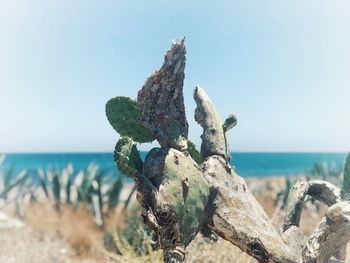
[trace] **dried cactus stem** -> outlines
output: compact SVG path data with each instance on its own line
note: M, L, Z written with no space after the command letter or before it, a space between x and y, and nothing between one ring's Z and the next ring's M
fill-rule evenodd
M222 122L220 118L219 114L214 105L211 101L209 97L204 90L199 86L197 86L194 92L194 100L196 101L197 107L195 111L195 120L201 125L203 129L201 150L201 154L204 159L210 156L215 155L219 155L227 159L227 155L226 142Z
M287 245L296 253L302 255L304 262L318 262L322 263L327 262L333 254L339 258L344 258L344 248L350 239L349 217L348 215L350 210L349 202L342 202L341 194L341 190L337 187L327 182L319 180L314 180L309 182L301 181L297 182L292 188L288 196L288 201L284 223L282 236ZM310 196L330 206L326 215L307 241L299 228L300 216L306 195ZM340 221L339 217L347 221L340 224L336 223ZM347 226L349 229L345 231ZM341 234L340 230L344 232Z
M184 72L186 57L185 58L186 51L184 43L184 39L175 42L167 52L164 59L164 62L161 68L148 78L138 94L137 103L139 114L139 121L153 133L162 147L171 147L183 151L187 150L188 124L186 119L183 95Z
M163 251L163 255L164 261L166 263L181 263L185 262L185 251L183 248L179 247L178 247L174 249L167 249Z
M289 227L294 226L299 226L301 210L305 200L306 195L311 196L320 201L330 206L336 203L341 201L341 192L339 188L328 182L323 181L319 180L313 180L309 182L303 181L296 182L292 188L288 196L286 211L286 217L285 215L283 230L286 231Z
M306 246L303 251L303 262L308 263L324 263L328 262L332 255L339 255L339 251L345 252L343 250L346 245L350 240L350 202L339 202L329 208L325 217L321 222L316 228L314 232L310 237L308 241Z
M217 190L217 194L214 199L211 207L212 215L208 225L211 229L221 237L242 249L244 251L261 262L298 262L298 257L292 253L273 226L262 208L249 190L243 178L239 177L229 165L227 165L226 160L220 156L210 156L203 164L204 175L210 186Z

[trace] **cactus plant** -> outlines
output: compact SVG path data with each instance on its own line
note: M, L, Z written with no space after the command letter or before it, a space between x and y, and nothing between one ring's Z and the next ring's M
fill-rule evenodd
M199 230L205 216L204 209L209 197L209 187L207 183L201 175L203 171L199 165L190 157L175 149L154 148L149 154L146 159L143 174L153 185L158 190L151 194L153 199L158 201L147 204L155 211L160 210L165 206L170 210L167 216L158 216L157 224L165 227L164 233L167 237L166 240L172 240L173 243L188 245L194 236ZM169 218L168 215L175 215L175 218ZM168 244L161 244L165 248Z
M131 138L135 141L140 143L149 142L155 140L150 131L143 126L138 120L139 116L136 105L136 101L128 97L115 97L108 101L106 105L106 114L109 121L113 128L122 136L127 136Z
M114 160L117 166L121 172L122 173L127 176L133 178L139 172L141 172L143 164L136 146L131 138L127 137L121 137L117 143L115 147L114 156Z
M195 119L203 128L200 160L193 144L188 141L188 126L184 109L183 96L183 86L186 49L183 39L174 43L165 56L164 62L161 68L148 78L138 94L137 107L139 114L139 121L154 134L161 147L152 149L147 155L142 168L136 147L131 138L122 138L116 147L117 166L125 173L134 177L138 193L137 198L142 207L142 215L145 223L154 230L156 246L163 249L164 262L184 262L186 247L198 232L205 230L211 231L237 246L260 262L286 262L290 263L311 262L325 263L333 256L340 261L340 255L350 239L350 203L342 198L340 189L328 182L315 180L298 182L291 188L287 200L287 206L282 235L276 230L242 178L236 174L235 169L228 164L230 159L225 133L236 124L236 116L230 115L223 124L219 114L203 87L196 86L194 97L197 106L195 112ZM308 240L299 229L300 213L306 196L311 196L329 206L328 212ZM347 176L344 185L347 190Z

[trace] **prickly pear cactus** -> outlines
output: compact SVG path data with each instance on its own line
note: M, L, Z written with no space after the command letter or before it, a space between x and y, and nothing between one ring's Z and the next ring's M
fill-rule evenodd
M153 195L151 200L146 204L154 214L157 219L155 225L160 226L162 230L160 235L161 247L165 248L174 247L177 245L188 245L200 228L205 219L205 207L208 201L209 195L209 186L203 176L203 171L199 165L190 157L175 149L169 148L155 148L148 155L145 162L143 174L156 190L146 195ZM168 213L163 213L165 209Z
M165 160L164 174L168 180L164 182L159 189L160 198L169 204L170 206L175 208L176 220L179 226L180 242L188 245L198 231L204 220L204 212L209 196L209 187L202 174L202 169L190 158L175 150L170 150Z
M195 94L197 104L196 119L204 128L204 133L201 154L197 151L194 144L188 140L188 124L186 118L183 96L183 86L186 49L183 39L174 43L171 48L166 54L161 68L148 78L138 94L137 102L125 97L117 97L109 101L106 106L107 118L118 133L122 136L115 147L115 161L120 171L124 174L135 179L138 193L137 198L142 207L142 215L145 222L155 231L155 244L164 250L164 259L168 262L174 262L175 258L183 259L182 251L193 239L195 235L207 225L209 216L207 206L213 190L204 176L205 168L201 166L204 158L218 154L226 157L226 148L223 125L214 106L210 101L204 90L197 88ZM143 165L134 141L141 142L153 141L153 135L157 139L161 147L152 149L147 155ZM227 128L232 126L232 119L227 123Z
M140 143L149 142L153 141L155 139L152 135L150 131L146 128L138 121L139 115L137 109L136 101L128 97L119 96L111 99L107 102L106 107L106 114L109 121L113 128L122 136L127 136L131 138L135 141Z
M115 161L121 173L134 178L137 186L138 193L137 197L143 208L143 215L146 222L155 230L158 246L170 252L177 247L183 247L189 244L195 235L202 229L202 225L206 218L205 208L209 198L209 187L203 175L203 170L199 165L202 161L202 157L196 149L194 144L187 139L188 133L188 126L185 113L183 98L183 86L186 49L185 51L184 40L180 40L172 45L171 49L166 53L164 62L161 68L148 78L138 94L137 102L127 97L117 97L110 100L106 106L106 116L113 127L121 136L115 148ZM148 153L144 165L141 160L134 141L141 142L149 142L153 140L153 133L157 139L162 148L154 148Z
M114 160L117 166L121 173L129 177L135 178L136 174L142 172L142 168L143 164L138 150L137 150L136 146L131 138L127 137L121 137L117 143L115 147L114 156Z
M115 153L116 163L121 172L135 179L137 190L137 199L141 205L143 221L154 230L155 246L164 250L164 259L166 263L183 263L185 258L185 248L199 231L206 233L214 232L260 262L290 263L311 262L325 263L333 256L340 260L345 258L339 256L350 240L350 203L342 199L339 188L323 181L304 182L292 187L285 219L285 227L281 236L272 224L264 211L248 188L243 178L239 177L229 163L230 157L225 133L237 124L236 116L230 115L223 124L215 106L202 87L197 86L194 93L194 98L197 105L195 112L195 120L203 127L201 151L200 156L194 146L188 139L188 126L186 118L183 97L183 86L186 48L183 39L175 42L165 56L163 66L148 78L138 94L137 102L124 97L118 97L107 103L106 112L111 125L123 136L117 143ZM299 228L301 208L307 194L331 206L326 215L307 242ZM143 165L133 140L144 143L153 139L148 130L154 135L161 147L152 149L147 155ZM348 157L344 177L344 191L350 190L350 157Z

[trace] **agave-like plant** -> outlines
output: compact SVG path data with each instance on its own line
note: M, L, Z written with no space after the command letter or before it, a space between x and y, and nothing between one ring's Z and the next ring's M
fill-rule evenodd
M343 192L344 197L349 200L350 198L350 152L347 156L344 167L343 176L342 190Z
M120 199L120 194L124 184L124 182L121 177L115 175L99 169L97 165L91 162L85 170L81 170L75 174L73 164L68 164L60 171L56 169L47 170L46 173L41 169L39 169L37 175L39 179L39 184L45 196L49 198L53 197L57 211L60 210L61 204L69 204L76 208L78 208L81 203L88 203L90 209L94 217L95 223L101 227L104 223L104 214L108 211L118 206Z
M29 172L25 169L15 174L13 166L7 171L5 172L0 169L0 202L1 207L6 205L10 203L15 203L16 212L19 216L23 216L23 212L22 205L24 199L30 199L34 200L33 195L33 190L29 181ZM5 155L0 155L0 168L6 157Z
M321 162L323 163L315 163L312 168L310 172L306 176L313 179L320 179L325 180L331 182L336 185L339 186L341 185L342 169L343 168L334 164L330 164L326 162Z
M5 174L0 175L3 182L0 191L0 200L3 200L4 205L14 203L18 215L23 216L23 205L29 202L34 202L43 198L53 199L56 210L60 212L62 204L67 204L71 205L75 208L79 207L81 203L87 203L93 216L95 223L102 227L104 223L104 215L109 211L117 207L120 203L120 195L124 185L124 181L122 177L118 176L114 173L100 170L96 164L90 163L86 168L75 173L73 165L69 163L62 169L49 169L45 171L40 168L36 171L29 172L25 169L14 176L14 168L9 169ZM9 199L9 193L11 193L11 198Z

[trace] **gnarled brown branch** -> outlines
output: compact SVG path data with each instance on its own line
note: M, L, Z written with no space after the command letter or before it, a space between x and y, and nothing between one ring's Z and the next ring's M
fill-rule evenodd
M276 231L263 209L249 190L243 178L239 177L229 163L228 149L222 122L218 112L202 87L195 87L194 98L197 104L195 119L203 128L201 152L204 161L200 164L196 163L187 152L188 125L186 119L183 97L183 86L186 55L184 39L174 43L166 55L162 67L148 78L138 95L137 104L141 123L153 133L162 148L154 148L147 155L142 172L136 175L136 180L138 193L137 197L142 207L142 214L145 222L153 228L158 246L164 250L164 261L169 262L183 262L185 257L184 250L198 232L210 229L261 262L297 263L304 262L326 262L333 257L339 260L345 259L344 249L350 238L350 204L342 200L339 188L327 182L321 181L299 182L292 188L289 195L282 236ZM330 206L326 215L308 240L299 229L300 215L306 196L310 196Z

